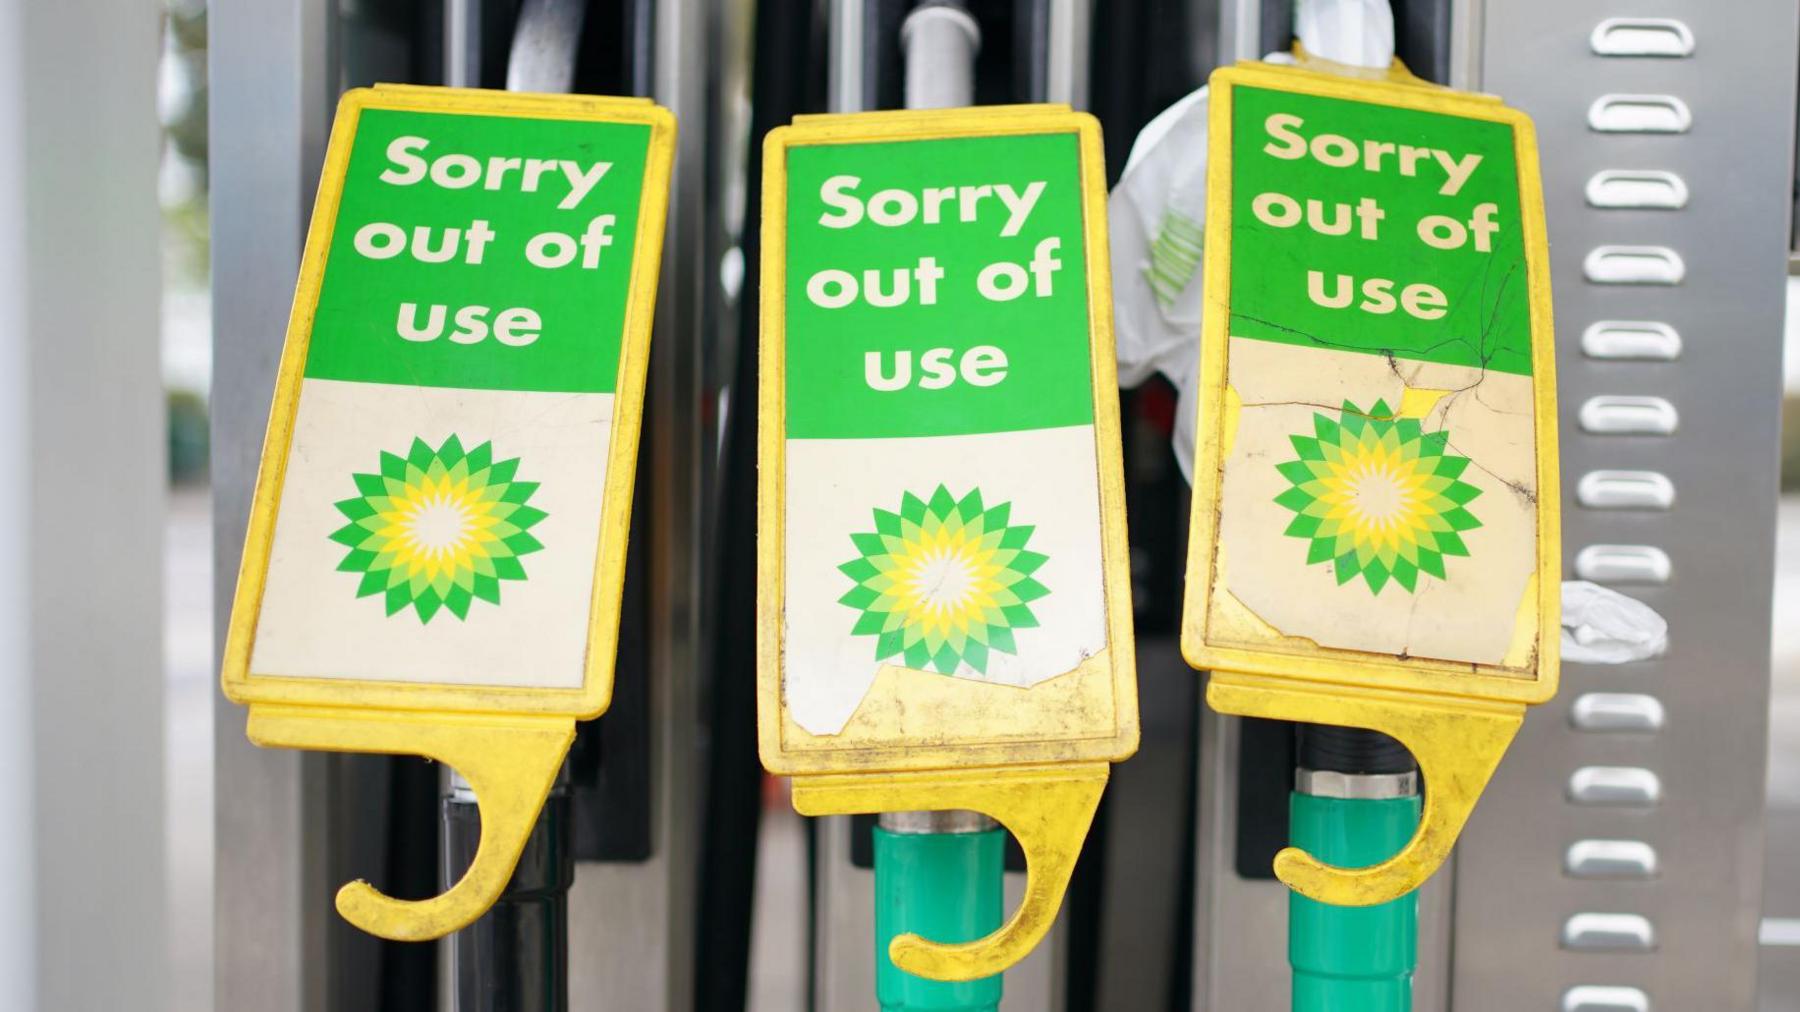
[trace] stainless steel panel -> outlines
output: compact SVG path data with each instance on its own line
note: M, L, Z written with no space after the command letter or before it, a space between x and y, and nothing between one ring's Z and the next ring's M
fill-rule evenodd
M1584 431L1596 434L1639 434L1668 435L1674 432L1679 422L1678 412L1666 398L1650 396L1618 395L1596 395L1583 402L1578 415L1579 423Z
M1262 22L1263 0L1217 0L1220 19L1218 66L1228 66L1242 59L1260 59L1264 54L1262 43Z
M1565 854L1564 871L1569 877L1580 878L1646 879L1655 877L1658 869L1658 858L1655 849L1645 842L1636 840L1608 840L1586 839L1572 843Z
M1660 731L1666 716L1660 700L1639 691L1584 691L1575 700L1575 706L1570 707L1570 723L1579 731Z
M0 1006L21 1010L169 1009L171 912L192 923L188 909L171 904L165 731L164 564L167 441L160 341L162 219L155 170L166 142L155 121L160 10L117 0L6 4L0 22L0 210L0 443L10 475L0 506L9 533L0 554L0 847Z
M1607 94L1595 99L1588 112L1588 124L1593 131L1613 133L1685 133L1692 127L1693 117L1688 105L1678 96L1657 94Z
M322 159L337 83L328 39L336 5L323 0L246 0L209 11L213 345L213 384L210 401L214 544L214 602L218 642L222 643L307 221ZM235 1012L329 1012L328 920L336 917L325 861L329 757L254 747L244 738L245 710L219 696L214 708L215 860L214 1007Z
M1654 546L1636 545L1590 545L1582 548L1575 560L1575 573L1580 579L1603 583L1632 583L1663 584L1669 581L1672 571L1672 563L1666 552Z
M1510 1012L1561 1007L1576 987L1636 987L1656 1009L1746 1012L1755 1008L1756 936L1760 890L1775 460L1794 141L1795 7L1789 0L1511 1L1484 6L1483 87L1533 116L1540 140L1558 331L1559 367L1566 559L1588 545L1656 545L1680 564L1670 582L1628 588L1669 620L1669 655L1617 668L1564 664L1563 697L1532 713L1463 833L1457 867L1455 996L1457 1012ZM1661 396L1680 407L1680 428L1664 439L1625 438L1583 432L1575 415L1586 398L1604 393ZM1557 942L1565 918L1576 911L1629 911L1653 921L1664 956L1564 951ZM1656 696L1677 734L1594 734L1574 729L1568 712L1582 692L1624 690ZM1605 18L1679 18L1698 41L1689 59L1596 57L1591 36ZM1589 284L1581 269L1588 250L1607 245L1667 247L1685 257L1684 282L1670 287ZM1686 210L1596 209L1585 187L1598 171L1625 168L1673 172L1691 191ZM1677 96L1694 124L1690 133L1596 133L1587 121L1591 105L1606 95ZM1657 771L1663 799L1656 807L1583 806L1563 801L1572 772L1586 766L1625 766ZM1667 510L1578 509L1580 477L1591 471L1660 472L1680 494ZM1630 840L1654 848L1660 873L1652 880L1570 877L1564 863L1571 844L1586 840ZM1597 1011L1607 995L1584 994Z
M1046 92L1046 101L1069 104L1078 110L1089 108L1091 34L1094 0L1048 0L1050 5Z
M1606 245L1593 249L1584 262L1584 275L1588 281L1597 284L1646 285L1678 285L1686 276L1686 266L1680 254L1666 246L1650 246Z
M1627 986L1579 985L1566 990L1561 1003L1562 1012L1652 1012L1649 998L1641 989Z
M444 84L457 87L478 87L481 79L480 62L482 44L481 21L481 0L443 0L444 38L443 56L444 64Z
M507 90L531 92L562 93L570 91L575 79L577 51L586 10L586 0L523 0L515 27L507 68Z
M864 109L864 51L863 47L865 0L829 0L829 49L827 73L827 104L830 112L855 112Z
M1447 82L1450 87L1463 90L1477 90L1481 76L1481 67L1485 0L1450 0L1451 13L1450 26L1450 74Z
M1590 36L1590 48L1596 54L1605 56L1662 57L1685 57L1693 54L1695 46L1694 35L1685 22L1675 18L1653 17L1609 17L1597 24Z
M1640 693L1588 692L1577 697L1570 711L1570 722L1579 731L1616 731L1653 732L1662 729L1666 718L1665 708L1654 696Z
M1591 176L1584 190L1588 203L1597 208L1632 209L1679 209L1685 207L1689 198L1689 191L1684 180L1677 174L1661 170L1602 169Z
M1764 917L1759 924L1758 940L1760 945L1774 947L1800 947L1800 919L1794 918Z
M975 63L983 43L983 36L978 23L965 9L953 6L920 6L911 12L900 26L900 45L904 61L904 104L907 109L936 109L973 105L975 92Z
M1674 506L1675 487L1666 475L1655 471L1625 470L1598 470L1582 474L1576 486L1576 496L1580 506L1598 510L1669 510Z
M1187 955L1169 944L1194 899L1176 886L1192 879L1192 823L1178 816L1190 808L1201 681L1182 658L1172 629L1149 631L1141 624L1135 637L1141 734L1138 753L1114 768L1106 789L1106 816L1099 820L1082 861L1089 874L1082 886L1100 889L1099 901L1076 909L1093 910L1093 918L1079 928L1084 939L1092 939L1093 977L1081 994L1090 1009L1170 1009L1190 985L1178 976L1176 966L1187 966Z
M706 146L712 97L712 5L701 0L659 0L651 7L649 84L651 97L675 113L681 137L673 172L646 390L637 482L648 508L630 534L644 546L651 761L651 858L637 863L582 863L570 893L570 1012L601 1012L615 1009L684 1011L694 1005L695 925L701 786L698 672L702 670L703 512L714 493L705 480L715 443L706 421L710 410L699 373L718 287L710 270L718 255L710 246Z
M1567 795L1571 802L1581 805L1643 807L1656 806L1662 799L1662 782L1654 771L1640 767L1614 766L1583 766L1573 772L1568 780Z
M1655 321L1635 321L1601 320L1588 325L1583 332L1581 347L1583 354L1594 359L1673 361L1681 356L1682 340L1679 333L1669 324Z
M1657 946L1653 923L1641 915L1622 913L1603 913L1583 912L1571 916L1566 920L1561 936L1561 944L1565 949L1591 951L1651 951Z

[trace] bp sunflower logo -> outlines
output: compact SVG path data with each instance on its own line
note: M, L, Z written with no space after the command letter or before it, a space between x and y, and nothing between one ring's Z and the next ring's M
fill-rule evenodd
M526 580L521 557L544 547L528 530L547 515L527 504L539 483L515 481L518 458L495 462L490 442L466 452L454 433L435 449L416 437L405 457L383 451L377 472L352 475L360 495L334 504L350 522L329 537L349 549L337 570L363 573L356 596L383 594L389 617L411 605L423 624L444 608L463 620L474 598L499 604L501 580Z
M1471 461L1447 451L1448 431L1423 432L1417 418L1399 418L1379 399L1367 412L1346 400L1337 420L1315 413L1313 435L1290 435L1298 459L1276 465L1291 485L1274 500L1297 515L1283 533L1310 541L1306 564L1332 562L1340 586L1361 575L1371 592L1377 594L1391 581L1414 593L1420 572L1445 579L1444 557L1470 554L1459 533L1482 525L1466 507L1482 490L1458 479Z
M850 535L860 556L838 568L856 584L839 602L862 612L851 634L875 636L875 660L899 656L907 667L950 674L965 664L976 673L985 673L993 650L1016 654L1014 631L1039 625L1029 605L1049 592L1032 575L1048 558L1025 548L1035 527L1009 524L1011 503L985 508L978 487L959 501L941 484L927 500L905 492L898 512L873 509L874 531Z

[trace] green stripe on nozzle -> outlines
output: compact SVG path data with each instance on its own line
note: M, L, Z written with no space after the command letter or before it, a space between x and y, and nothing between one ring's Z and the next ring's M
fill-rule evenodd
M1332 866L1363 867L1389 859L1411 840L1419 823L1421 804L1416 767L1402 746L1378 732L1304 724L1299 730L1299 766L1290 803L1291 843ZM1292 1012L1411 1012L1417 941L1417 893L1373 907L1342 907L1323 904L1291 891L1289 907L1289 958L1293 973Z
M1005 832L993 820L970 811L884 813L874 830L876 989L881 1012L996 1012L1002 993L1002 974L967 982L942 982L919 977L895 967L888 956L889 943L896 935L912 932L934 942L953 943L971 941L997 930L1002 923Z

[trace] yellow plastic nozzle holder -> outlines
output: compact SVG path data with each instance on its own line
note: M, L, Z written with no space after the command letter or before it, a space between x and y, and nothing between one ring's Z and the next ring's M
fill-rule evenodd
M481 832L477 853L463 877L446 892L429 900L394 900L360 879L344 885L336 895L336 908L346 920L369 934L396 941L431 941L471 925L493 905L510 879L575 735L572 717L479 715L429 712L365 711L255 704L250 709L246 735L258 746L332 751L419 755L447 764L459 772L473 788L480 809Z
M1103 761L894 774L863 773L796 776L793 780L793 805L801 815L870 814L889 811L971 809L994 818L1011 831L1025 854L1027 880L1022 903L999 929L983 938L957 944L934 942L911 933L895 936L888 951L894 964L908 973L940 981L969 981L1001 973L1028 955L1054 923L1070 878L1108 778L1111 766Z
M1218 712L1241 716L1359 727L1386 733L1407 747L1419 764L1426 787L1423 813L1414 838L1389 860L1364 868L1344 868L1325 864L1298 848L1286 847L1275 856L1274 874L1293 890L1316 901L1343 906L1370 906L1400 898L1421 886L1447 860L1466 821L1522 723L1524 704L1310 683L1226 672L1213 672L1207 687L1207 702Z

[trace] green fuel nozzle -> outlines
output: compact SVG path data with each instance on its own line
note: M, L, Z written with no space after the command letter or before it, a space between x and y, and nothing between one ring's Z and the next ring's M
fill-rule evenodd
M873 830L876 910L876 990L881 1012L996 1012L1002 993L1002 975L963 982L936 981L910 974L894 966L887 952L894 936L910 932L941 943L967 942L987 935L1001 926L1003 914L1003 865L1006 834L992 818L970 811L884 812Z
M1389 859L1412 839L1421 815L1418 769L1403 745L1374 731L1321 725L1302 725L1299 732L1299 761L1290 802L1291 842L1323 861L1343 867L1364 867ZM1290 892L1289 913L1289 959L1292 970L1293 1012L1410 1012L1417 943L1417 893L1369 907L1336 907Z

